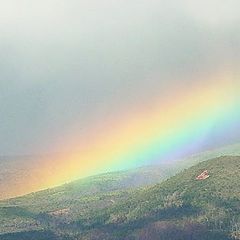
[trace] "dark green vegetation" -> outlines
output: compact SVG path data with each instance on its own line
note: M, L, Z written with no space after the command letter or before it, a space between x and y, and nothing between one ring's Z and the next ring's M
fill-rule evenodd
M240 239L240 157L235 156L224 156L200 163L159 184L137 189L121 188L117 190L111 174L100 175L96 178L91 178L70 184L54 189L45 191L6 201L0 202L0 239L11 239L15 240L30 239L102 239L124 239L128 240L135 239L143 240L147 239L180 240L215 240ZM207 168L210 177L204 180L199 181L194 178Z

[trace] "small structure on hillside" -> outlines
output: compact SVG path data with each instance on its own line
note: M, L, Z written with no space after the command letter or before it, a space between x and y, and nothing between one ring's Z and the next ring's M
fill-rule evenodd
M209 176L208 170L206 170L201 173L201 174L196 177L196 180L204 180L210 177Z

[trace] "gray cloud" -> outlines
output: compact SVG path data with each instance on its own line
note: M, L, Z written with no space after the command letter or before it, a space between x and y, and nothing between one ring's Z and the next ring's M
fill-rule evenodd
M167 84L184 85L188 86L190 80L186 76L219 68L222 63L230 65L233 70L239 68L240 32L239 28L240 20L239 14L240 4L238 0L210 1L180 1L134 0L130 1L122 0L87 1L65 0L60 1L52 0L33 1L29 0L20 1L14 0L0 1L0 115L1 119L0 132L0 154L8 154L27 153L43 151L48 152L56 141L61 138L62 132L68 132L72 125L79 121L78 131L80 135L86 134L90 123L95 124L101 119L106 119L122 111L128 107L130 112L138 102L143 103L151 96L164 94ZM155 73L162 78L154 78Z

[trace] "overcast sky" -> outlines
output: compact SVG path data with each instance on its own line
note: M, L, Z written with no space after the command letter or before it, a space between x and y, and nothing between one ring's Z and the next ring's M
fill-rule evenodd
M83 136L87 133L90 127L129 109L134 110L135 105L143 103L153 96L166 93L167 85L188 86L191 81L195 81L193 75L202 72L210 72L216 70L223 65L229 65L233 71L238 70L240 66L240 0L234 0L101 0L43 0L39 1L25 0L0 0L0 155L9 154L20 154L59 151L53 147L65 133L71 135L71 131Z

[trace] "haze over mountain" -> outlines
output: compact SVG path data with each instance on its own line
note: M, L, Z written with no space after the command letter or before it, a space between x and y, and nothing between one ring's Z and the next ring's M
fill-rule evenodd
M33 191L58 185L81 178L105 172L123 170L169 161L214 148L239 142L240 138L240 106L240 77L240 29L239 0L208 1L172 0L134 0L130 1L120 0L62 0L22 1L12 0L2 2L0 9L0 113L1 120L0 131L0 155L23 155L48 156L56 152L64 154L53 157L26 158L15 165L14 158L0 158L1 164L12 166L11 172L16 171L16 180L23 167L28 172L19 189L26 187L22 192ZM0 179L7 179L9 174L5 172Z
M139 187L147 185L157 183L175 174L185 168L187 168L199 162L221 156L240 156L240 144L234 144L214 149L196 154L180 159L176 159L173 161L166 161L154 165L150 165L123 171L109 172L110 176L116 177L116 185L112 184L117 188ZM37 182L39 187L40 187L42 183L38 176L41 171L41 164L44 159L49 158L49 155L30 155L26 156L5 156L0 157L0 200L16 196L25 194L39 190L37 186L32 186L32 181ZM57 154L51 155L52 159L59 158ZM54 173L55 169L49 167L49 172ZM125 176L123 180L121 176ZM122 184L118 182L122 180ZM26 185L22 185L24 181ZM30 161L32 164L28 165ZM96 179L96 176L92 177Z

